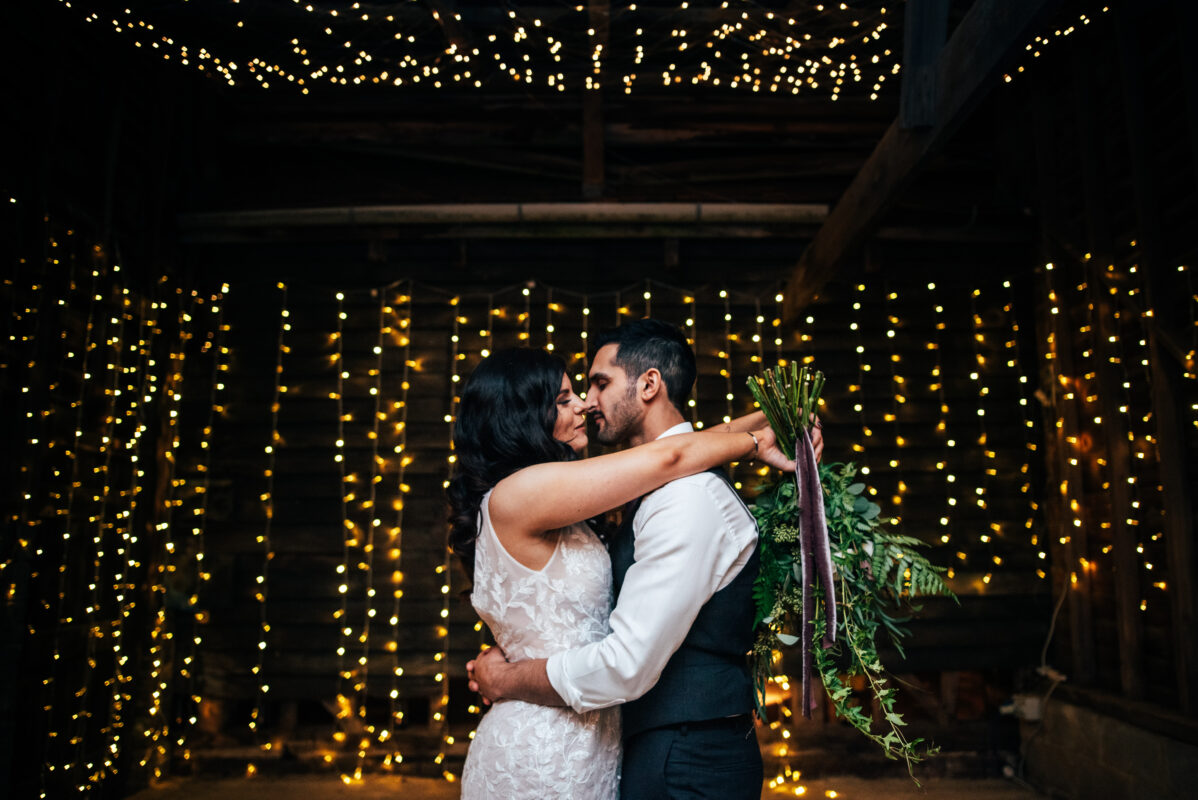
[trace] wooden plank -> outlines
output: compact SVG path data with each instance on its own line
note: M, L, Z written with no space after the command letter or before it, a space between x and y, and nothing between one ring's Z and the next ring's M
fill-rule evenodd
M1012 53L1023 46L1034 27L1058 5L1060 0L976 0L945 46L936 70L940 101L933 126L916 131L904 130L896 119L841 198L813 241L807 246L790 278L783 309L784 322L793 324L802 308L811 302L847 257L861 245L907 184L975 108L990 88L997 85L1002 66Z
M935 123L937 94L937 62L946 38L949 4L948 0L909 0L906 6L904 28L904 48L899 119L902 129L930 128Z
M1193 512L1190 500L1185 453L1181 452L1185 436L1177 406L1181 394L1177 376L1179 368L1153 327L1149 334L1153 410L1163 498L1163 516L1168 560L1178 705L1187 714L1198 712L1198 614L1193 539ZM1164 274L1167 267L1163 259L1158 194L1150 156L1153 145L1144 98L1146 79L1138 38L1141 27L1139 18L1133 13L1119 13L1115 27L1121 70L1121 81L1134 196L1142 256L1141 265L1146 268L1147 301L1153 309L1159 329L1169 330L1172 326L1171 311Z

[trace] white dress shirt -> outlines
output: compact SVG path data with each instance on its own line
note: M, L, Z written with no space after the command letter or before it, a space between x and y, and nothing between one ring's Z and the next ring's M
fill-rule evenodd
M699 612L715 592L729 585L749 560L757 544L757 530L752 516L723 478L706 472L675 480L645 496L634 516L635 562L628 570L610 620L612 632L601 641L550 656L547 662L548 681L567 704L580 713L638 699L655 685L668 661L682 643ZM681 423L664 432L659 438L693 431L691 423Z

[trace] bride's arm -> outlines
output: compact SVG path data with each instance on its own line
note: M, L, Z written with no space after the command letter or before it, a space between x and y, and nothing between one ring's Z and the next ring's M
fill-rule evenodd
M525 468L499 482L491 496L489 510L496 528L536 535L597 516L678 478L698 473L715 466L739 459L754 458L788 471L794 471L794 462L777 448L774 435L767 426L753 432L695 433L670 436L618 452L578 461L542 463Z
M751 413L734 419L730 422L703 428L702 432L708 433L713 432L746 432L755 431L767 426L767 421L763 412L755 411Z
M740 432L755 431L768 425L764 413L759 410L735 419L728 423L723 423L709 428L705 427L702 432ZM815 417L813 421L814 425L809 429L813 448L817 461L821 460L824 447L821 425L819 418Z

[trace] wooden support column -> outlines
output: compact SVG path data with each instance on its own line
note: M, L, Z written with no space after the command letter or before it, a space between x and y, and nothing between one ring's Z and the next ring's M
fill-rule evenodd
M1096 673L1090 574L1081 568L1080 559L1087 556L1089 517L1085 502L1085 483L1072 441L1078 432L1076 387L1061 384L1061 375L1071 382L1076 378L1071 333L1059 314L1050 313L1048 298L1037 313L1037 334L1041 341L1050 341L1048 360L1042 371L1041 391L1048 401L1045 411L1046 467L1049 483L1046 499L1050 499L1050 532L1057 592L1069 592L1069 627L1072 679L1083 684L1090 682ZM1060 254L1053 245L1055 233L1063 227L1060 214L1058 157L1052 137L1056 126L1041 125L1034 128L1044 261L1053 262ZM1038 118L1050 119L1060 99L1049 93L1051 87L1040 85L1035 105ZM1049 292L1056 291L1062 282L1055 279L1051 270L1044 277ZM1056 306L1065 311L1066 305L1057 294ZM1082 524L1075 527L1073 519L1080 519Z
M1021 51L1036 26L1059 5L1060 0L975 0L943 49L935 68L937 97L934 120L927 128L905 130L896 118L843 195L812 242L805 249L788 282L783 309L783 321L793 325L803 307L813 299L836 271L877 227L884 213L894 204L905 187L1000 80L1001 69L1013 53Z
M904 129L926 128L934 125L937 100L937 62L945 41L949 6L949 0L908 0L905 13L904 30L904 50L900 101L899 124Z
M1105 523L1111 531L1121 689L1129 699L1142 699L1145 694L1143 647L1144 637L1142 621L1138 607L1141 595L1136 532L1129 522L1133 514L1129 485L1131 456L1128 436L1127 413L1120 411L1124 394L1122 370L1118 367L1120 352L1114 343L1119 329L1117 314L1106 288L1104 272L1113 255L1112 224L1105 192L1099 178L1099 150L1096 135L1100 123L1094 105L1093 67L1076 54L1073 58L1073 95L1078 156L1081 164L1082 190L1091 268L1087 278L1091 330L1097 362L1098 395L1101 412L1102 441L1106 455L1106 482L1104 495L1109 503L1109 518Z
M1191 145L1192 165L1195 171L1195 178L1198 179L1198 60L1183 54L1179 60L1188 122L1188 138ZM1177 0L1173 5L1177 18L1179 34L1179 42L1186 43L1192 42L1198 35L1198 4L1188 0Z
M1139 46L1140 19L1135 11L1118 13L1115 23L1134 196L1142 257L1140 265L1146 275L1146 298L1155 315L1155 325L1148 326L1151 389L1164 509L1163 523L1168 559L1175 669L1179 707L1189 715L1198 711L1198 610L1196 606L1192 507L1189 492L1186 457L1181 446L1185 439L1178 408L1180 364L1170 356L1170 350L1158 332L1172 330L1171 307L1167 299L1170 290L1165 279L1166 264L1161 253L1162 237L1157 187L1150 153L1152 147L1144 98L1146 83L1142 53Z
M582 118L583 158L582 195L584 200L596 200L603 196L605 182L602 74L591 74L595 85L583 90ZM589 23L594 32L591 42L599 52L600 63L606 59L609 39L610 0L590 0L588 7Z

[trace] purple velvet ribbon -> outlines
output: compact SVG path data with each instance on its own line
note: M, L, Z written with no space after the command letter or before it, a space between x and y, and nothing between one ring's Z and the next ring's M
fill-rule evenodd
M795 440L796 484L796 497L799 510L799 523L801 554L800 565L802 594L802 715L810 720L815 705L811 677L814 657L815 609L815 578L817 574L824 593L825 632L821 644L826 649L834 644L836 635L836 611L831 552L818 467L811 439L807 431L799 425L799 434Z

